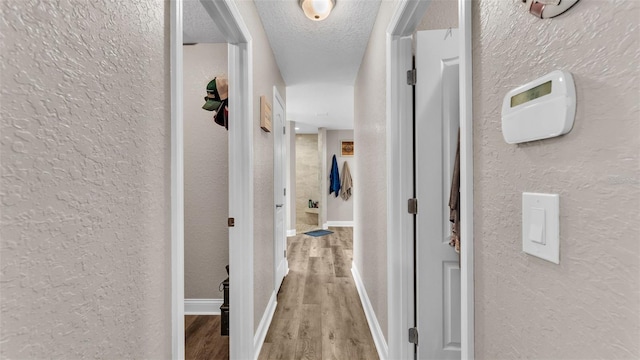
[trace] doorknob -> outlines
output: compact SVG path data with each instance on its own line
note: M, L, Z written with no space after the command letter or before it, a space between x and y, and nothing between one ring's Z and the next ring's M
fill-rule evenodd
M276 206L275 204L276 208L280 208L284 206L284 204L276 204Z

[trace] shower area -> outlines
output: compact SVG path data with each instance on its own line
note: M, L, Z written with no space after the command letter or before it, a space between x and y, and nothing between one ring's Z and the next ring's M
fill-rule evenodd
M300 234L309 231L321 228L323 223L321 210L323 205L321 201L321 165L322 143L319 139L319 133L313 134L296 134L296 174L295 178L296 184L296 233Z

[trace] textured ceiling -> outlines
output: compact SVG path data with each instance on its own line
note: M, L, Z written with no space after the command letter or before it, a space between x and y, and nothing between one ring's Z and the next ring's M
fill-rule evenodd
M283 77L287 85L287 119L295 122L299 132L317 132L317 128L322 127L330 129L353 129L353 87L380 5L380 0L336 0L336 5L329 18L318 22L307 19L296 0L255 0L256 6Z
M256 6L282 74L287 86L312 83L336 83L346 85L353 85L379 8L380 0L336 0L336 5L330 16L323 21L316 22L306 18L296 0L255 0Z
M313 132L322 127L330 129L353 129L353 85L363 57L380 4L380 0L336 0L336 5L330 16L323 21L317 22L306 18L296 0L255 0L256 7L287 88L287 119L295 121L303 132ZM184 43L222 43L226 41L202 5L199 0L184 0Z
M199 0L184 0L183 5L183 43L225 43L227 42Z

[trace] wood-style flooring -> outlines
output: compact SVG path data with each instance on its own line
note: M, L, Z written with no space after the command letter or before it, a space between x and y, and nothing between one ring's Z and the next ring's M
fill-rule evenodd
M351 275L352 248L352 228L330 228L335 233L320 237L311 237L303 234L288 238L288 250L289 272L284 281L278 295L278 304L260 355L259 360L282 359L364 359L368 360L379 359L355 285Z
M352 228L330 228L335 233L320 237L313 237L302 234L288 238L287 256L289 263L289 274L285 277L278 296L278 304L258 360L284 359L349 360L357 359L372 360L379 359L351 273L352 251ZM229 337L220 337L220 316L185 316L186 347L186 359L228 359Z
M185 315L185 359L192 359L225 360L229 359L229 337L225 337L221 336L221 316L199 315Z

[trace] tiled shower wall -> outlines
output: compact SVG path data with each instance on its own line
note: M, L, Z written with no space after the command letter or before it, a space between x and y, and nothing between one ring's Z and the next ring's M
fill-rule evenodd
M318 215L306 213L305 210L308 209L308 200L319 201L320 197L319 190L319 180L318 139L317 134L297 134L296 139L296 228L300 230L304 230L318 225Z

